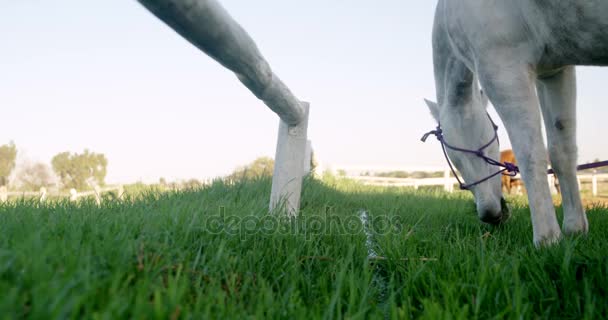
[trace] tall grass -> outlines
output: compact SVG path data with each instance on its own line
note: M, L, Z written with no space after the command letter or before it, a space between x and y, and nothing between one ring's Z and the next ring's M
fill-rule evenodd
M538 250L533 247L529 209L520 202L513 202L513 218L501 227L489 227L478 223L471 197L463 193L448 195L436 190L414 191L410 189L366 187L350 182L330 179L305 181L301 214L298 219L288 221L267 213L270 179L230 182L219 181L198 190L163 193L143 192L134 199L104 202L98 208L92 200L74 204L67 201L50 202L41 205L33 201L18 201L0 205L0 318L13 319L87 318L94 319L143 318L171 319L212 317L243 318L429 318L580 318L595 319L607 314L608 234L608 208L597 207L587 211L591 226L589 236L567 238L552 248ZM362 208L370 215L373 250L385 259L369 259L365 233L358 217Z

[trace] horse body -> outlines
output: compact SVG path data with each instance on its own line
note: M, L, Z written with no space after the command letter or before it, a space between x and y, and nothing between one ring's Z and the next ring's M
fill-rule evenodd
M500 49L506 47L510 48L509 52L518 52L518 58L525 59L542 73L549 73L568 65L583 65L604 66L608 65L608 2L600 0L584 1L548 1L528 0L500 1L464 0L458 1L440 0L438 6L435 19L436 27L442 27L455 53L468 65L469 69L474 70L478 59L494 59L491 53L498 54Z
M484 103L486 93L505 125L519 162L519 168L527 190L531 211L535 245L556 242L561 236L546 177L547 159L541 133L541 111L545 122L551 164L561 182L564 210L563 228L566 233L587 232L588 225L581 201L576 176L576 79L574 65L608 65L608 2L600 0L549 1L545 0L515 0L509 1L489 0L438 0L433 33L433 53L438 104L429 104L433 116L441 123L445 137L451 144L474 149L488 142L494 131L486 117ZM501 192L500 178L496 177L470 189L474 194L480 219L485 222L496 223L503 221L506 214L500 207ZM448 151L450 157L466 181L477 181L491 173L495 169L474 155ZM499 151L497 145L485 150L486 155L498 159ZM484 93L479 90L480 83Z

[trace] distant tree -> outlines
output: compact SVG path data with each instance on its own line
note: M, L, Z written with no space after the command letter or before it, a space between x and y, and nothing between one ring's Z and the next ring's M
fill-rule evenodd
M53 157L51 162L54 171L59 178L64 188L74 188L78 190L84 190L92 184L104 185L104 180L106 175L107 161L105 155L91 152L86 148L82 154L71 154L67 152L60 153Z
M183 183L183 187L187 189L198 189L202 187L204 185L198 180L193 178Z
M17 151L14 142L11 141L9 144L0 146L0 186L6 186L8 183L8 178L15 167Z
M411 177L415 179L435 178L443 177L444 175L444 173L440 171L431 172L423 171L415 171L411 173Z
M377 174L376 176L380 177L391 178L408 178L411 176L409 172L401 171L392 171L388 172L382 172Z
M378 177L393 178L412 178L417 179L432 178L443 177L444 173L439 171L435 172L417 171L412 172L400 171L392 171L388 172L381 172L374 175Z
M162 186L166 186L167 184L167 182L165 178L163 177L162 176L159 180L159 184Z
M49 166L43 163L30 163L22 166L17 173L17 183L22 190L33 191L37 191L44 187L48 187L52 185L54 179Z
M245 166L237 168L228 178L233 179L249 179L259 177L267 176L269 177L273 175L274 167L274 159L267 157L259 157L249 164Z

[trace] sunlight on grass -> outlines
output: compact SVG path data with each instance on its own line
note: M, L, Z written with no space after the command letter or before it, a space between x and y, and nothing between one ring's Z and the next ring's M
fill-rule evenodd
M67 201L50 201L41 205L33 201L15 201L0 206L0 315L7 318L234 318L249 317L282 318L449 318L598 318L608 312L605 301L608 285L605 275L608 268L606 231L608 209L600 206L587 210L591 227L590 236L568 238L552 248L537 251L533 246L529 210L520 198L511 199L513 216L504 226L492 227L478 223L471 195L464 193L447 194L437 189L415 191L411 189L368 187L352 182L328 178L304 182L301 217L290 221L266 213L271 180L263 179L228 183L219 180L200 189L187 191L131 190L132 196L123 201L105 201L99 208L92 200L74 204ZM361 209L366 210L374 242L368 241L358 216ZM371 245L380 258L369 258L366 242Z

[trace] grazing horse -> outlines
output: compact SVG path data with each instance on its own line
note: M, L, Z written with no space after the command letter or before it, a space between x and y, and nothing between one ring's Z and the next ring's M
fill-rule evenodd
M505 126L518 159L520 172L528 193L533 229L533 242L538 246L554 243L562 237L546 177L547 159L541 132L541 111L544 119L551 163L560 181L564 212L563 229L566 234L584 233L588 232L588 221L581 201L576 174L577 147L576 142L576 88L575 65L607 66L608 60L608 1L594 0L558 1L520 0L503 1L491 0L439 0L435 16L432 41L437 98L437 103L428 103L434 118L440 123L444 140L454 146L476 150L492 141L495 131L486 114L484 103L485 94L495 107ZM501 182L497 175L470 188L474 194L479 218L487 223L498 223L504 220L506 213L501 204ZM478 155L449 149L447 153L466 182L480 181L495 172L497 168ZM498 144L495 140L483 151L486 157L496 159L500 156Z

